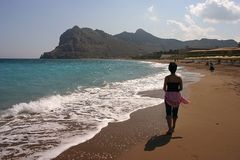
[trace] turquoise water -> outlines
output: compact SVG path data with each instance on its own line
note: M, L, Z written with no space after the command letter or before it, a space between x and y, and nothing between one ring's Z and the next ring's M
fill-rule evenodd
M134 79L159 72L159 68L153 68L150 64L133 61L111 60L42 60L38 59L14 60L2 60L0 62L0 110L8 108L15 104L36 100L40 98L58 94L62 95L71 93L81 88L97 86L102 86L112 82L120 82L125 80Z
M123 60L47 60L31 59L29 60L0 60L0 146L5 146L0 148L0 159L52 159L70 147L86 141L90 139L98 133L102 128L107 126L109 122L119 122L129 119L131 113L137 110L157 105L163 103L163 99L138 95L139 92L144 91L162 89L164 77L169 73L167 69L168 65L158 63ZM178 73L182 75L184 81L193 81L200 75L188 72L179 67ZM159 118L160 122L165 122L165 113L160 113Z
M162 88L164 76L167 74L167 65L163 64L146 62L123 60L48 60L31 59L33 60L0 60L0 145L5 147L0 149L0 159L50 159L55 157L69 147L82 143L96 135L102 128L107 126L109 122L117 122L129 119L131 113L137 110L163 103L163 99L157 98L153 98L139 95L138 93L142 91ZM164 119L164 116L159 115Z

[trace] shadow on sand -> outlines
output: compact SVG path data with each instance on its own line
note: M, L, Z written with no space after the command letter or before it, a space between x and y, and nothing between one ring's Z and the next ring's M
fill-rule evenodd
M161 136L154 135L156 136L151 137L145 145L145 146L144 150L147 151L153 151L156 147L160 147L164 145L165 145L170 142L171 139L180 139L184 138L179 136L177 137L172 137L172 134L165 134L163 135L159 135Z

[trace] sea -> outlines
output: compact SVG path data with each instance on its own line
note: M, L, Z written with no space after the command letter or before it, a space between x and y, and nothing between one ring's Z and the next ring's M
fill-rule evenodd
M129 119L131 113L140 109L157 105L163 103L163 99L143 96L137 93L144 91L162 89L164 77L169 74L168 65L159 63L129 60L112 60L92 59L68 60L24 59L0 59L0 159L50 159L55 157L72 146L85 142L93 137L111 122L121 122ZM179 67L178 74L188 81L196 81L201 77L199 73L188 72L183 68Z

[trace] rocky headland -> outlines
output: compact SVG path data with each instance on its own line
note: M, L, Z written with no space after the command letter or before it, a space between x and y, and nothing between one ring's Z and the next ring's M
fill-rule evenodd
M209 49L219 47L233 47L237 46L237 42L233 40L202 39L200 40L182 41L174 39L167 39L159 38L147 32L142 29L138 29L135 33L125 32L116 35L112 35L98 29L94 30L90 28L80 28L77 26L72 27L74 28L69 29L63 33L60 37L59 45L54 49L52 51L43 53L40 58L49 59L66 59L89 58L131 58L137 56L148 54L155 52L172 50L177 49L182 49L188 47L192 48Z

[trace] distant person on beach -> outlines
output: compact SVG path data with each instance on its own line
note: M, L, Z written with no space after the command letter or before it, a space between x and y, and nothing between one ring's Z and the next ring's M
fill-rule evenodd
M168 129L167 134L172 134L174 131L176 124L176 123L178 116L178 111L181 100L184 104L185 99L182 97L181 96L180 92L182 89L183 88L182 81L181 77L176 75L175 73L177 69L177 64L173 62L171 62L168 67L168 68L171 73L171 74L165 77L164 82L163 90L165 91L165 102L166 114L166 118L168 126Z
M209 69L212 73L215 69L214 66L212 62L211 61L209 65Z

